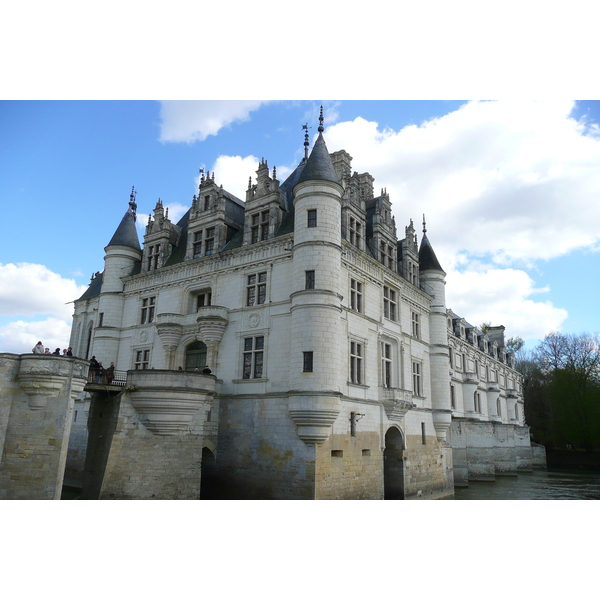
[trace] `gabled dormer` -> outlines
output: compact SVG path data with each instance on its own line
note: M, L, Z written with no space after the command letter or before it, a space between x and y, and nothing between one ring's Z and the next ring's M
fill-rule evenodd
M144 272L155 270L163 266L170 255L173 248L177 243L181 233L181 228L171 222L168 216L168 207L165 212L162 201L159 198L154 209L154 216L150 215L148 221L144 238L144 246L141 269Z
M244 205L242 201L216 184L214 174L201 172L201 176L198 189L198 195L193 197L189 216L187 236L186 260L213 255L226 245L243 226Z
M275 166L271 177L267 162L263 158L258 166L256 184L252 184L251 178L246 194L243 245L252 244L272 238L279 227L285 213L285 196L280 190L280 183L276 176L276 170Z
M409 225L405 227L405 238L397 242L398 270L402 277L417 287L419 286L419 258L418 243L412 219Z
M342 201L342 237L359 250L365 250L366 232L366 216L364 190L361 194L361 177L355 172L351 175L351 165L352 157L344 150L331 153L331 159L337 176L344 190Z
M395 219L392 214L392 206L386 189L382 189L380 196L366 201L367 219L367 238L369 247L373 256L380 262L392 270L397 271L397 237Z

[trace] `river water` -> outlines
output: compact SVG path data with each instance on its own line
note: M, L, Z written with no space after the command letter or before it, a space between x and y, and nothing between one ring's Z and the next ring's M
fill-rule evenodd
M456 488L454 500L587 500L600 499L600 472L584 472L560 470L536 470L529 473L519 473L517 477L497 477L495 482L470 482L468 488Z

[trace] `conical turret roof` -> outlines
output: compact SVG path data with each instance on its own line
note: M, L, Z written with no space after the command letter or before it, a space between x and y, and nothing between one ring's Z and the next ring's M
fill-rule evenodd
M427 271L436 270L445 273L440 264L429 241L424 231L419 250L419 267L420 271Z
M299 178L297 183L313 180L322 180L329 181L340 184L339 183L333 164L321 132L316 141Z
M136 218L135 214L130 207L125 214L121 222L110 241L107 247L117 245L130 247L141 251L141 247L139 241L135 224Z

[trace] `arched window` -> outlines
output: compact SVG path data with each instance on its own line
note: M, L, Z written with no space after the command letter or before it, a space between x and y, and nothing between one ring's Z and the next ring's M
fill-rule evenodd
M207 348L203 342L197 341L189 345L186 349L185 371L193 371L196 369L202 370L206 366Z

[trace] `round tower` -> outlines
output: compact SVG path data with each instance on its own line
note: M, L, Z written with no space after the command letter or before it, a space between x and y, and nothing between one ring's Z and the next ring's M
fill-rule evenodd
M331 424L335 421L340 409L339 399L345 372L342 363L342 346L340 338L341 293L340 278L341 254L341 201L343 190L338 180L322 134L322 112L318 138L294 188L294 205L293 288L291 297L290 414L298 427L298 434L306 443L320 443L329 436Z
M427 237L425 219L423 217L423 236L419 252L419 263L420 281L422 289L431 296L429 321L430 339L430 363L433 421L438 440L445 441L447 432L451 425L451 410L449 368L448 356L449 350L447 334L445 292L445 274Z
M125 365L117 365L119 344L124 305L123 291L124 287L122 278L130 275L136 264L142 259L142 252L136 229L136 212L135 193L132 188L128 209L109 243L105 248L105 265L99 298L98 313L93 345L90 355L95 355L97 360L102 361L106 368L113 361L118 368L125 368Z

